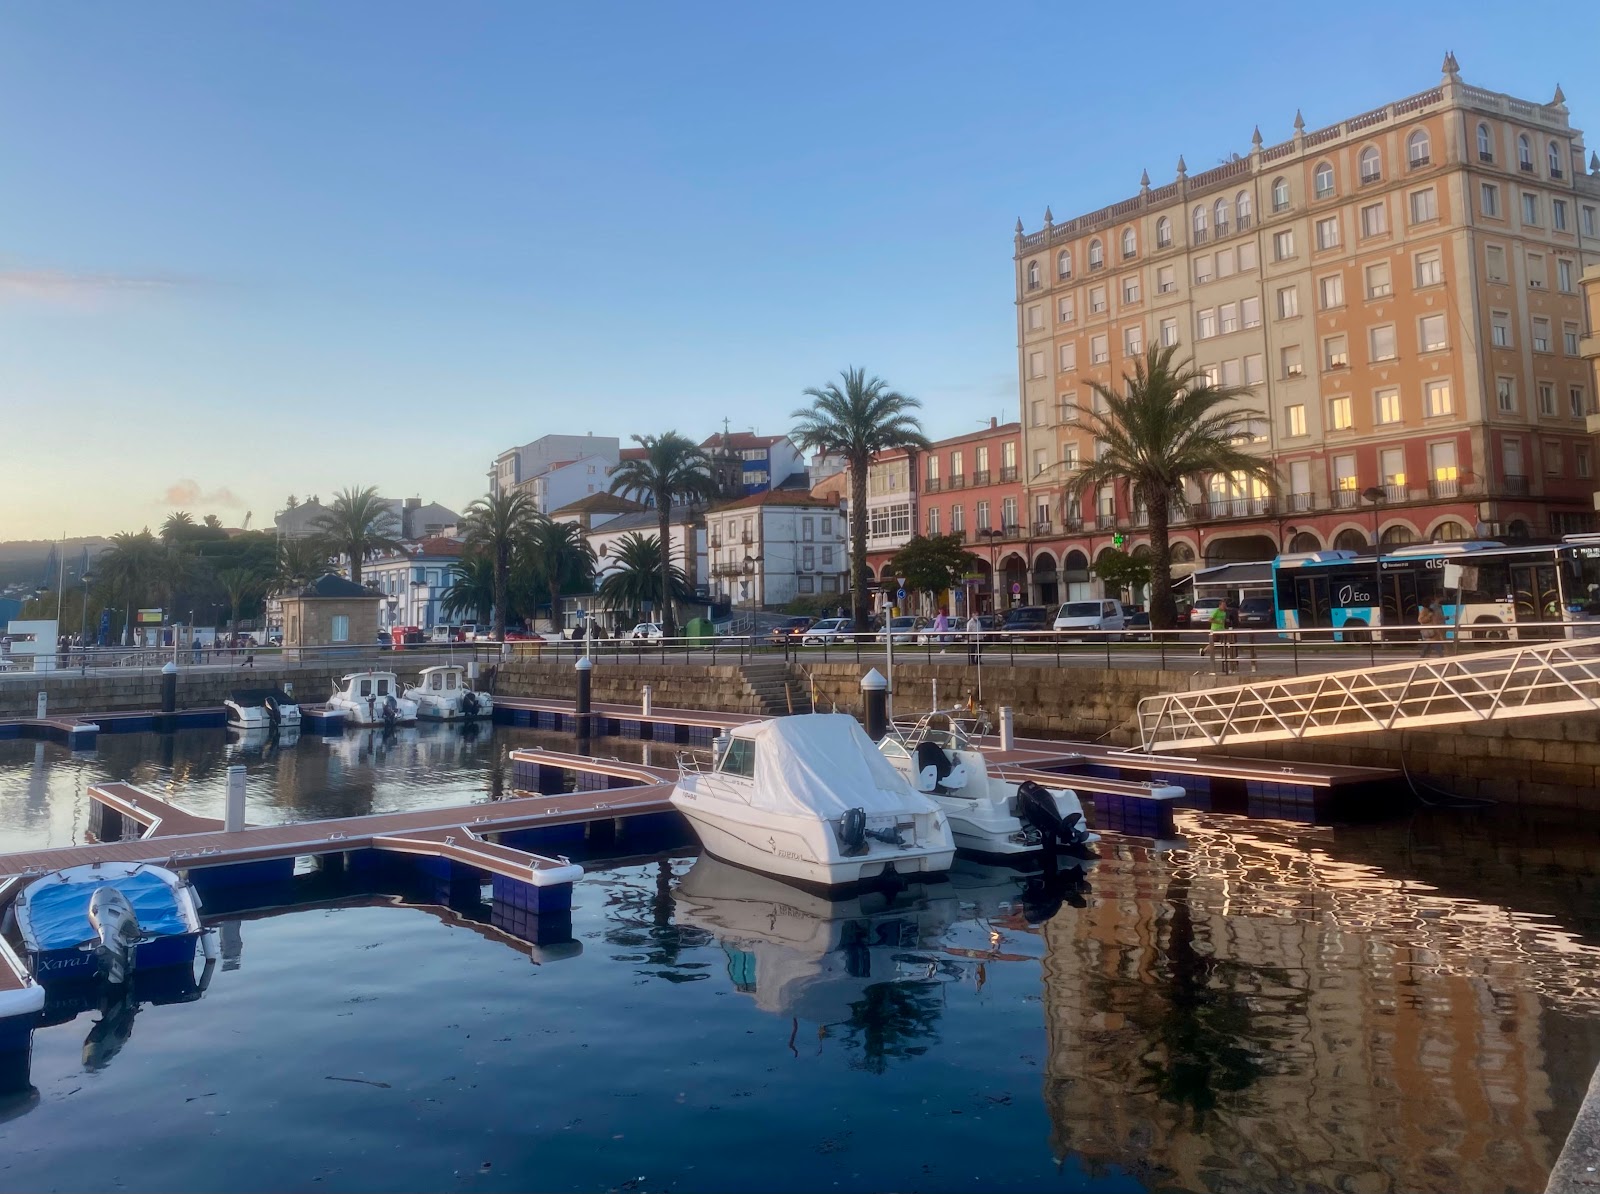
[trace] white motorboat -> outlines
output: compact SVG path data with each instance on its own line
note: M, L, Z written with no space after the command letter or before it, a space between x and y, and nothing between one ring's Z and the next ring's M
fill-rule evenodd
M489 692L472 690L464 667L460 665L437 665L421 669L417 684L406 689L403 697L415 703L418 720L453 721L492 718L494 700Z
M690 821L707 852L740 866L826 887L896 875L935 873L947 870L955 854L948 818L931 798L917 793L879 751L852 716L841 714L806 714L741 725L714 740L711 770L684 765L670 800Z
M248 729L274 729L284 727L298 727L302 718L299 707L292 697L279 688L241 688L232 690L224 701L228 725Z
M404 697L395 673L385 671L367 671L348 674L342 678L341 685L326 702L327 708L344 712L346 724L364 727L387 726L414 723L417 719L417 704Z
M933 798L948 817L957 847L995 855L1030 853L1054 843L1079 851L1099 839L1086 825L1082 805L1076 793L1069 787L1046 787L1030 780L1018 782L991 773L984 755L955 715L935 712L925 715L908 727L897 726L878 744L883 755L916 790Z

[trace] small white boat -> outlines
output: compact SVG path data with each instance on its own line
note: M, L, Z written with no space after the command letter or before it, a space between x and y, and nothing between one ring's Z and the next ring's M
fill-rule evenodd
M299 707L292 697L279 688L242 688L232 690L224 701L229 725L247 729L298 727L302 718Z
M972 851L1000 855L1030 853L1052 843L1081 850L1100 838L1086 827L1082 804L1071 787L1047 787L1031 781L1014 781L991 773L984 755L954 714L929 713L909 727L896 726L878 745L884 756L916 790L933 798L948 816L956 846Z
M489 692L472 690L464 667L460 665L437 665L421 669L417 684L406 689L403 696L416 704L418 720L451 721L491 718L493 713L493 698Z
M945 872L954 858L954 843L946 816L932 798L916 793L871 741L854 718L844 714L806 714L741 725L714 740L712 769L706 772L684 764L670 800L689 819L707 852L735 865L826 887L894 876Z
M203 931L199 914L200 900L192 886L170 870L150 864L103 862L58 870L28 884L14 904L15 925L33 974L42 984L96 978L119 984L140 971L192 962Z
M367 671L345 675L340 685L326 703L327 707L344 713L346 723L362 727L389 726L413 723L417 720L417 704L402 695L399 681L392 671Z

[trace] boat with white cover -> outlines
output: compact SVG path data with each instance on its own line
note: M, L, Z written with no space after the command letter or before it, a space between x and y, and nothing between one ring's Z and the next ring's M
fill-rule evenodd
M453 721L491 718L493 713L493 699L490 693L472 689L464 666L458 665L437 665L421 669L417 683L404 691L404 698L416 703L418 720L439 721Z
M947 816L931 798L915 792L850 715L806 713L738 726L714 740L712 768L707 771L683 764L670 801L686 815L708 853L743 867L828 887L898 875L938 873L948 869L955 851Z
M402 695L400 685L395 673L386 671L367 671L348 674L342 678L340 685L326 703L328 709L342 711L346 723L363 727L388 726L413 723L417 720L417 704Z
M954 713L932 712L908 726L896 726L878 744L884 756L916 790L933 798L948 816L956 846L973 851L999 855L1031 853L1053 843L1080 851L1100 838L1087 828L1080 799L1070 787L1047 787L1029 780L1018 782L992 773L983 753Z
M228 725L247 729L298 727L301 720L299 704L279 687L259 688L241 688L232 690L224 701Z
M209 957L215 943L201 926L199 897L190 884L171 871L148 863L102 862L61 869L33 881L19 895L13 907L15 927L32 973L43 984L99 978L115 984L125 982L136 972L193 962L197 944L204 938Z

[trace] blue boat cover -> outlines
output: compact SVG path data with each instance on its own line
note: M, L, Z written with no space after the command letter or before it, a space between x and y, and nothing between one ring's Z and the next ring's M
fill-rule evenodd
M91 882L48 882L33 887L28 896L29 919L34 937L33 947L42 952L75 947L97 935L87 916L92 894L101 886L114 886L128 899L145 934L151 936L180 935L191 931L179 907L175 893L159 875L144 870L128 876Z

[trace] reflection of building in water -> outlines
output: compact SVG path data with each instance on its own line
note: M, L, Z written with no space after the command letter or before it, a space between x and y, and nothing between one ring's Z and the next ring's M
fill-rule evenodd
M1304 839L1275 840L1257 824L1199 815L1184 818L1189 850L1161 857L1127 843L1106 851L1086 910L1068 910L1048 924L1044 974L1050 1056L1046 1089L1057 1153L1120 1166L1164 1187L1202 1190L1350 1188L1409 1191L1488 1189L1542 1189L1588 1075L1580 1065L1575 1088L1552 1095L1548 1058L1549 1006L1576 1010L1600 989L1600 953L1538 919L1460 899L1327 854Z

